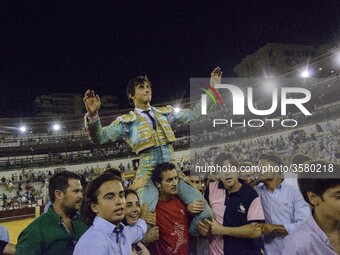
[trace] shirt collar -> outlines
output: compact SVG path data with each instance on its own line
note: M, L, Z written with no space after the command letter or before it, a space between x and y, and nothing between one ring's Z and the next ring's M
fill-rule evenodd
M283 179L281 183L279 184L275 190L280 189L282 190L286 188L287 184L287 182ZM265 184L261 182L261 183L258 184L258 188L259 187L262 189L268 190L266 185Z
M48 214L55 219L59 221L60 224L61 218L53 209L53 205L51 205L48 209Z
M140 115L143 111L147 111L136 107L135 106L135 111ZM152 111L152 107L151 106L146 110L148 110Z
M50 216L56 219L58 219L60 224L63 222L62 219L62 217L56 213L53 209L53 205L52 205L48 208L48 212ZM78 215L80 214L76 213L71 220L74 220L80 216Z
M218 189L225 189L222 181L218 181Z
M327 246L332 247L329 240L327 236L319 226L316 222L313 216L314 213L313 213L308 217L310 218L307 218L306 222L309 226L314 232Z
M248 184L246 184L246 182L242 179L238 179L238 180L242 185L240 189L236 192L234 192L240 195L246 195L247 197L248 193L247 190Z
M247 185L244 180L243 180L239 178L238 180L242 185L240 189L236 192L230 193L233 194L237 194L241 195L248 194L246 190ZM222 181L219 181L218 184L218 189L225 189L228 194L229 194L227 190L225 188Z
M99 229L100 231L105 232L108 236L112 235L117 227L117 226L106 220L98 216L96 216L93 222L93 226L95 229ZM122 232L124 228L124 226L121 222L118 227L122 230L119 232Z

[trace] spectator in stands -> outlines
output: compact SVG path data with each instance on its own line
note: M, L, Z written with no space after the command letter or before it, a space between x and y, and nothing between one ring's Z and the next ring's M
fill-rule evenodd
M4 188L6 182L6 178L4 176L1 178L2 186Z
M334 173L340 173L340 165L326 162L324 161L309 161L306 163L311 168L319 163L323 168L328 170L332 168L334 172L329 172L327 171L321 174L314 172L306 172L299 175L298 183L303 196L307 202L312 206L312 215L305 221L295 228L293 232L289 234L285 241L282 254L317 255L331 255L340 254L340 216L340 205L339 201L340 187L340 180L339 176L335 176Z
M190 216L186 205L177 197L179 186L178 173L174 164L165 162L156 166L153 172L152 179L159 192L159 200L156 207L156 221L159 228L159 240L156 241L148 246L150 254L175 254L180 255L185 254L189 254L189 228L188 230ZM192 208L199 211L204 209L203 205L197 203L197 208Z
M121 223L124 218L125 203L124 190L121 181L117 176L107 173L101 175L89 183L85 193L85 200L82 209L82 214L87 224L91 226L80 239L77 244L74 251L74 255L94 254L101 255L109 255L113 254L128 255L132 253L132 244L136 243L142 239L146 232L147 227L145 222L139 218L134 226L125 226Z
M281 158L276 154L273 153L269 154L262 154L259 159L259 166L264 170L267 166L267 172L263 171L259 178L260 184L255 187L255 189L258 193L263 207L266 223L262 227L262 232L264 236L264 244L266 255L280 255L282 251L285 237L292 232L295 227L309 217L310 213L309 207L303 198L299 190L288 184L286 182L283 178L281 171L274 170L270 170L270 168L278 169L284 166Z
M7 205L7 196L4 192L2 196L3 202L3 206L6 207Z
M8 189L10 193L13 191L13 186L14 186L12 181L10 180L8 184Z
M149 210L153 210L157 206L158 196L157 190L151 180L152 171L157 164L164 162L175 162L172 144L176 141L175 135L171 128L170 124L175 120L187 123L201 116L200 103L193 110L189 109L185 109L177 112L170 106L159 108L151 107L150 103L152 94L151 83L145 75L133 78L128 84L127 89L127 96L133 103L135 107L134 112L120 116L108 126L102 128L98 113L101 104L99 96L90 90L86 91L84 101L87 111L85 118L85 126L90 138L93 143L102 144L109 141L114 142L123 136L129 145L140 158L140 163L137 172L137 177L144 176L148 177L148 185L138 190L139 197L142 203L147 202ZM203 199L203 195L196 190L192 188L191 182L187 179L183 173L179 172L179 198L188 205L199 199ZM199 214L191 223L190 228L191 233L197 235L196 222L212 215L212 211L206 204L204 212ZM218 67L213 70L210 83L213 85L221 82L222 70Z
M76 243L83 234L88 228L81 218L76 214L80 209L83 197L81 184L79 175L65 170L54 175L50 181L49 186L49 194L52 204L47 213L43 214L35 220L26 228L22 232L19 236L16 248L16 255L57 254L64 254L62 255L72 254Z
M218 255L255 254L260 255L262 252L263 244L261 238L261 228L258 223L264 223L264 216L260 200L255 190L246 184L242 179L238 179L237 172L230 171L217 174L218 182L210 183L206 191L205 197L212 207L215 217L212 221L206 220L205 224L198 223L201 234L205 236L214 235L210 242L210 254ZM216 166L225 167L225 169L239 169L239 163L234 154L223 152L217 156L214 165Z

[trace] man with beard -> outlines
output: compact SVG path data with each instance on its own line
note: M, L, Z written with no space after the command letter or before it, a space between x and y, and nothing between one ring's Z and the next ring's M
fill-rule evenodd
M150 254L176 254L180 255L185 254L189 254L189 232L188 228L190 215L185 204L177 197L179 186L179 180L177 171L174 164L165 162L156 166L153 172L152 179L159 192L159 200L155 211L156 213L156 221L159 228L159 234L160 238L156 241L148 246ZM198 201L196 201L193 206L192 210L200 211L204 206Z
M80 180L80 176L74 173L65 171L56 174L51 178L49 186L49 194L52 204L49 208L47 213L43 214L35 220L26 228L22 232L19 236L15 254L20 255L35 255L39 254L54 255L60 254L67 255L72 254L76 243L83 234L88 228L84 222L79 217L77 212L80 210L83 197L83 191Z

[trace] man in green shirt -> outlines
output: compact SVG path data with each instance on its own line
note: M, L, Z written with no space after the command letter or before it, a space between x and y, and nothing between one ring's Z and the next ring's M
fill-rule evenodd
M50 255L59 254L67 255L72 254L76 243L88 227L79 217L77 213L80 209L83 197L83 191L80 180L80 176L74 173L66 171L62 171L54 175L50 181L49 188L49 194L52 204L47 213L42 215L31 223L19 236L15 254L20 255L34 255L43 254Z

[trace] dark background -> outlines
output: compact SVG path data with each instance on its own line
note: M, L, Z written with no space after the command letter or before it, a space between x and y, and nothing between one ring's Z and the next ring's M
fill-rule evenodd
M20 1L0 1L0 117L20 117L31 116L33 112L32 106L36 96L57 92L83 94L87 88L91 88L100 95L112 94L117 96L119 108L129 107L125 92L126 83L136 75L147 74L153 85L153 102L158 103L189 96L189 77L207 77L215 66L220 65L226 78L234 76L233 67L240 62L242 58L268 43L323 44L339 38L340 14L338 1L307 1L303 0L287 1L143 1Z

